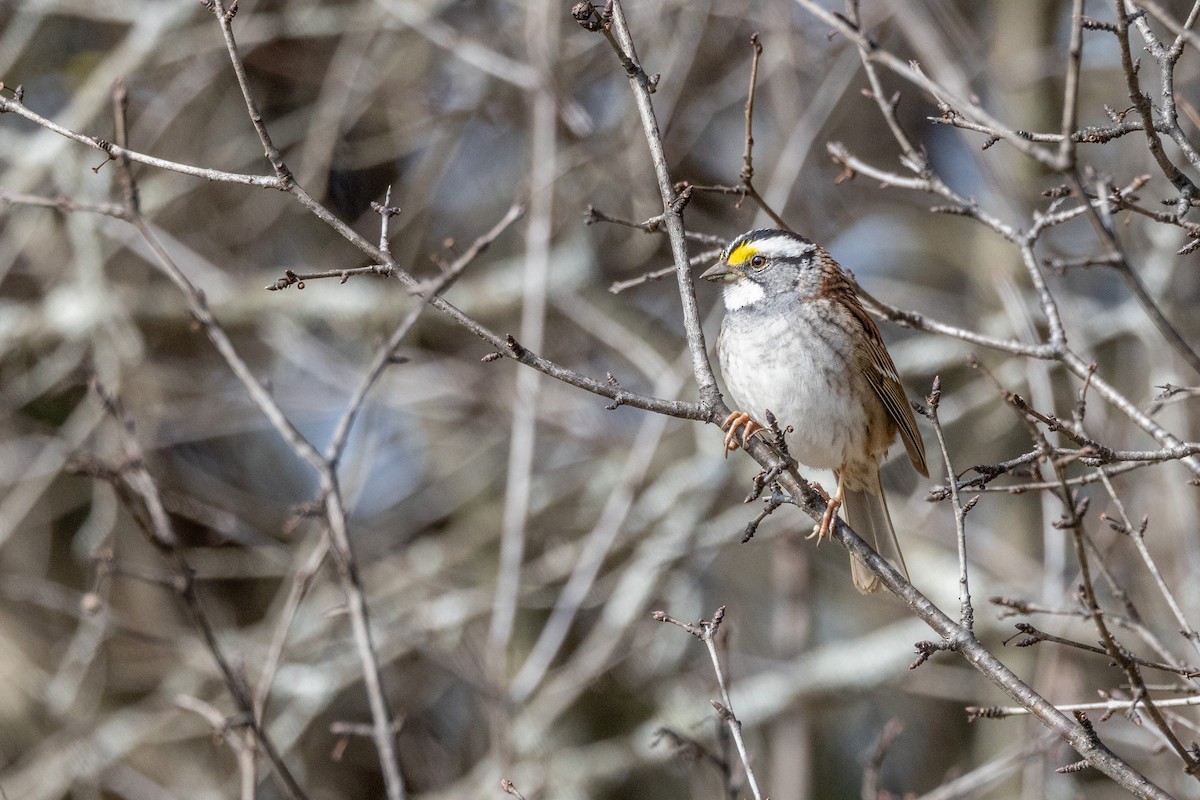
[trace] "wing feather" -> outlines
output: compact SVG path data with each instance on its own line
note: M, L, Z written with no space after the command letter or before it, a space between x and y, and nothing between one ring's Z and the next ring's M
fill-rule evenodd
M928 469L924 445L914 414L898 376L896 368L873 318L866 312L850 284L839 271L825 288L836 293L838 297L851 311L865 333L869 363L864 366L864 371L869 383L898 429L907 453L915 469L923 476L928 477Z

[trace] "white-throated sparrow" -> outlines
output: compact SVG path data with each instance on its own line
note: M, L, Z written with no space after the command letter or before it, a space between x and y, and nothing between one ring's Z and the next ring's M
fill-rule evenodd
M839 508L845 508L846 522L907 576L881 486L879 462L899 433L912 464L923 477L928 475L922 438L892 360L876 326L836 261L823 248L796 234L784 230L759 229L742 234L729 244L718 263L702 274L702 278L723 284L726 309L717 348L724 381L737 409L724 423L726 451L738 448L738 429L742 429L741 444L761 428L769 409L782 427L790 426L789 448L799 461L811 467L834 470L838 487L815 534L819 540L828 535ZM875 575L851 557L853 584L864 593L881 587Z

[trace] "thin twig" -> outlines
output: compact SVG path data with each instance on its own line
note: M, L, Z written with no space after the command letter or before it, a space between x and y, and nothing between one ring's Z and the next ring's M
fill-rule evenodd
M959 563L959 580L960 624L969 632L973 632L974 624L974 613L970 594L966 536L966 516L974 502L965 505L961 502L954 471L945 436L938 414L941 396L941 385L940 376L935 376L930 394L927 399L927 417L933 425L947 472L947 480L954 513Z
M725 606L721 606L715 612L712 620L701 620L695 624L683 623L660 611L654 612L653 616L655 620L670 623L682 628L698 638L705 644L717 679L721 700L711 702L719 717L727 726L740 756L752 794L756 800L763 800L763 795L760 789L742 733L742 725L736 716L730 698L727 679L721 665L716 645L716 636L726 612Z
M240 378L262 411L287 438L295 451L317 470L319 477L326 523L346 600L353 639L362 667L363 680L374 728L373 740L377 751L388 800L404 800L406 793L400 772L392 714L386 701L378 659L368 619L368 606L346 526L346 515L334 466L307 442L285 417L269 394L252 376L204 305L200 297L140 219L134 223L155 249L162 264L187 296L195 314L198 308L203 312L205 329L221 351L226 361ZM296 183L273 142L251 93L243 62L232 29L233 14L227 13L223 0L211 0L211 8L224 36L227 51L252 123L282 189L288 190L302 202L309 197ZM390 261L388 254L381 252L381 264Z
M183 602L192 621L214 661L239 712L238 724L247 726L270 763L273 771L287 793L294 800L305 800L306 794L288 768L265 730L254 718L252 701L242 677L227 658L195 587L194 572L181 548L169 516L162 503L157 484L146 468L144 455L134 433L133 422L124 413L117 399L109 395L98 380L94 380L91 387L112 420L124 454L124 464L106 471L90 471L94 475L110 481L151 543L172 563L174 579L170 583Z
M759 65L763 50L758 33L753 33L750 38L752 56L748 90L744 113L745 126L744 141L743 166L740 175L741 186L744 191L768 216L777 227L787 230L791 229L782 218L766 201L757 190L753 183L754 170L752 153L754 141L753 136L753 117Z

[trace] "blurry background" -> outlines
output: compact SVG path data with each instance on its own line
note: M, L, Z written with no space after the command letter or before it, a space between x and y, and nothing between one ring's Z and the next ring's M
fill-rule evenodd
M692 621L728 607L720 644L763 790L773 798L858 797L870 747L892 717L905 726L882 765L881 788L920 795L983 765L996 772L972 797L1113 797L1124 793L1096 773L1054 774L1078 757L1024 717L968 723L963 706L1004 704L1005 697L952 654L909 671L914 642L933 635L890 597L857 595L843 550L802 541L812 522L787 506L738 544L760 505L741 505L756 469L741 454L723 460L717 429L622 407L502 361L481 364L490 347L437 312L424 313L363 405L339 470L409 794L424 797L499 796L503 777L529 797L745 797L740 768L710 706L716 684L704 646L650 611ZM9 113L0 120L0 652L0 785L8 797L229 797L239 792L238 756L196 705L232 715L230 694L180 600L161 580L171 566L150 546L109 484L64 470L72 455L122 459L115 424L86 387L91 375L121 401L193 567L201 599L229 658L255 691L272 638L287 635L263 721L310 798L381 796L379 761L370 739L331 727L370 719L334 565L306 574L323 528L299 510L318 499L317 476L266 422L130 224L114 218L3 202L21 193L99 204L120 199L103 156ZM614 293L609 286L671 265L665 237L613 224L585 225L586 208L639 223L662 210L626 76L603 36L580 30L565 3L241 0L233 25L266 126L301 185L367 239L378 240L380 220L369 208L392 187L391 251L417 278L432 278L518 201L533 205L446 294L462 310L564 365L645 393L695 400L673 275ZM626 9L645 70L662 75L654 100L674 179L702 185L738 183L753 31L763 43L754 131L755 186L795 229L820 242L879 300L996 337L1038 342L1045 324L1017 249L968 217L929 212L944 200L862 178L841 182L825 148L833 140L878 168L902 172L898 149L871 98L856 49L794 2L635 2ZM318 449L325 446L378 347L417 303L394 279L309 280L303 290L263 291L287 269L306 274L365 265L364 256L286 195L135 166L146 217L288 418ZM0 80L33 110L72 130L112 139L111 85L120 78L129 90L129 148L186 164L269 175L212 13L190 0L106 4L33 0L0 6ZM1059 126L1071 8L1069 2L882 0L863 4L864 25L879 44L977 101L1010 128L1054 133ZM1078 567L1054 497L986 492L968 518L978 635L1054 703L1094 702L1126 680L1104 657L1047 643L1021 650L1001 645L1015 630L987 597L1010 596L1064 612L1033 624L1089 644L1098 636L1078 612ZM1047 276L1074 348L1136 407L1149 408L1160 384L1195 385L1197 376L1159 337L1117 273L1098 267ZM939 373L950 456L957 472L1031 451L1028 432L990 384L967 366L968 343L880 324L912 399L922 399ZM949 186L1016 229L1028 228L1062 178L987 136L932 124L937 101L884 71L885 91L901 91L899 118ZM1113 479L1132 519L1150 514L1147 542L1188 619L1197 620L1197 506L1191 471L1171 462ZM953 615L958 577L952 508L925 498L946 473L931 428L922 420L933 476L918 481L902 456L884 474L914 584ZM1117 227L1126 252L1169 319L1195 344L1198 274L1181 229L1128 214ZM1183 661L1198 662L1129 541L1096 519L1113 501L1093 483L1087 529L1141 618L1123 641L1138 653L1151 633ZM977 355L1002 383L1041 410L1069 420L1081 383L1053 364L984 350ZM1130 104L1114 35L1086 31L1079 125L1103 125ZM1153 730L1117 714L1098 727L1103 741L1171 792L1200 796ZM1142 205L1175 197L1137 134L1081 148L1081 161L1123 186L1148 173ZM688 229L726 239L767 221L737 195L697 192L687 209ZM1156 447L1120 410L1089 395L1088 434L1114 449ZM1084 218L1050 230L1037 244L1038 258L1075 258L1104 252ZM1197 58L1189 46L1175 73L1184 131L1194 134ZM1182 440L1196 439L1194 404L1185 395L1154 418ZM714 287L697 286L710 343L721 313ZM1156 68L1133 35L1148 90L1157 98ZM1194 713L1172 715L1185 743L1195 737ZM504 532L517 547L518 570L500 563ZM259 797L281 792L260 763ZM1112 4L1087 3L1086 13L1111 23ZM731 764L724 772L681 736ZM1163 9L1182 21L1190 6L1165 1ZM1146 675L1174 697L1170 673ZM293 619L286 598L307 585ZM506 627L503 597L517 605Z

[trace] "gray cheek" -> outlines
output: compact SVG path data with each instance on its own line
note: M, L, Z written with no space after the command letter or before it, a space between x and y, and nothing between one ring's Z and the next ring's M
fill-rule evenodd
M810 299L815 297L819 294L821 286L821 277L814 268L809 267L800 270L795 274L789 287L789 291L799 298L804 299Z

